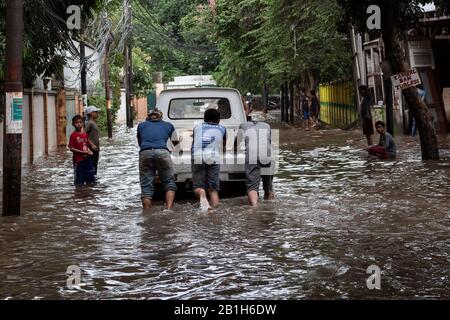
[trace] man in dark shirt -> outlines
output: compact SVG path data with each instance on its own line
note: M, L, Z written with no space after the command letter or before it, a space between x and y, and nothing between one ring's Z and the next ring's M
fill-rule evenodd
M371 111L371 108L373 104L373 100L371 96L370 91L368 87L364 85L359 87L359 91L363 99L361 103L361 117L362 121L363 133L366 137L368 145L369 146L373 145L372 135L374 134L373 123Z
M313 124L313 127L315 127L318 122L320 114L320 104L316 94L316 92L315 90L311 90L310 93L311 98L310 99L310 116L312 120Z
M172 124L162 120L162 113L156 109L149 113L147 120L139 125L137 131L137 137L140 148L139 159L139 166L141 190L141 198L144 209L150 209L154 192L154 182L156 175L156 170L165 190L166 209L171 210L175 199L175 193L177 189L174 176L173 167L167 143L170 138L175 146L180 142Z
M374 155L382 159L395 159L397 151L395 143L393 138L391 134L386 131L385 127L385 123L381 121L377 121L375 125L376 129L380 136L379 144L376 146L372 146L367 149L370 155Z

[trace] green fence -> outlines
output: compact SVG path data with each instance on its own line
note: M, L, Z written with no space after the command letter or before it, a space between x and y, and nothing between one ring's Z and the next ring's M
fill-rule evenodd
M320 85L320 103L321 107L320 112L320 120L334 127L342 128L346 128L356 121L358 118L358 113L354 86L351 81L339 81L328 84L324 84Z

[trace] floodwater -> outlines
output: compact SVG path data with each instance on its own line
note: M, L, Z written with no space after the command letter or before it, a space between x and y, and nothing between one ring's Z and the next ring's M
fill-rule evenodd
M140 207L135 130L128 132L119 128L112 143L103 140L98 186L76 190L72 185L71 155L63 150L24 170L23 189L23 214L19 217L0 217L0 299L297 299L450 298L450 152L443 149L441 162L421 162L417 141L403 137L398 140L400 153L397 161L370 160L361 149L365 145L359 132L335 130L305 132L301 130L286 129L281 132L281 168L275 179L276 201L263 204L257 209L248 208L245 198L224 199L220 208L211 214L199 214L195 200L184 200L177 204L173 213L163 213L160 202L149 212L143 212ZM381 290L368 290L366 280L370 275L365 272L370 265L377 265L381 270ZM81 287L68 289L66 269L72 265L79 266L81 273Z

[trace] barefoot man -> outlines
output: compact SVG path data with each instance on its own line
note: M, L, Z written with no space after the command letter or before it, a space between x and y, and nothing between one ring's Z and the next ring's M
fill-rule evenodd
M207 109L204 114L204 122L196 126L193 131L192 160L193 187L195 195L200 199L200 204L202 211L206 211L218 206L219 202L219 197L218 193L220 189L220 166L222 155L221 148L225 154L226 146L226 141L227 135L225 127L219 125L220 119L220 112L216 109ZM208 203L207 192L211 201Z
M162 120L162 112L156 109L149 113L147 120L138 125L137 134L138 142L140 147L139 160L139 166L141 190L141 196L143 208L147 209L151 207L154 190L154 181L157 173L163 185L165 193L166 209L171 210L175 199L175 193L177 189L174 177L173 167L169 150L167 146L168 140L171 139L175 147L179 142L176 132L172 124Z

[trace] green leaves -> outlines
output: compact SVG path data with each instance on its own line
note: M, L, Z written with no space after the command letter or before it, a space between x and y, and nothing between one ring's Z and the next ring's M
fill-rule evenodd
M207 5L207 0L136 0L134 25L136 38L135 45L140 47L145 54L150 54L152 58L152 65L154 70L163 72L164 81L171 81L174 76L185 74L199 74L201 64L203 73L211 73L216 67L218 63L217 47L214 42L213 13Z
M323 81L329 81L345 77L351 73L351 53L348 40L337 31L337 25L341 11L335 0L314 1L314 0L297 1L279 0L218 0L216 30L219 43L221 62L216 74L220 81L227 85L235 86L244 91L258 91L264 82L275 85L286 79L303 79L307 73L318 74Z
M138 47L133 48L133 93L139 97L143 97L147 96L150 91L154 88L153 75L154 71L151 64L151 59L150 55L144 52Z

